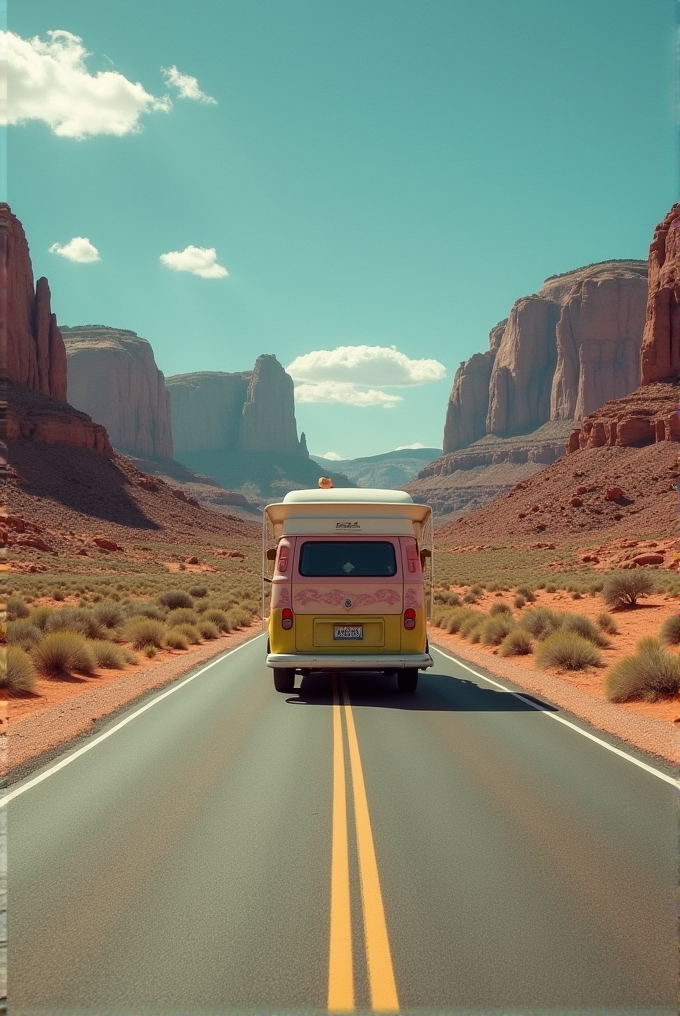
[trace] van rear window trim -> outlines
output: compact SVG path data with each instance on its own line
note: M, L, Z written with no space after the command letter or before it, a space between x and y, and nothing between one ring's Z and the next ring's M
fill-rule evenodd
M398 555L394 543L388 540L355 540L351 541L339 540L308 540L301 544L298 562L298 574L307 579L322 578L345 579L362 579L387 580L396 578L399 573ZM369 573L362 572L358 574L346 573L337 570L333 571L328 569L322 572L318 571L303 571L306 547L331 547L335 549L342 547L348 548L348 554L357 552L360 547L389 547L391 554L391 560L385 563L392 565L392 571L373 571Z

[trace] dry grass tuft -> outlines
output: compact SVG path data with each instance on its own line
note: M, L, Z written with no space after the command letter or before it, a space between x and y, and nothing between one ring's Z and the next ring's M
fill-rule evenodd
M88 643L81 633L70 630L61 630L47 634L32 651L31 655L34 665L40 673L50 678L67 676L75 671L90 675L96 670L96 660Z
M561 631L556 631L545 639L536 649L536 659L539 667L556 667L568 670L581 670L591 666L601 666L601 658L597 647L591 642L575 632Z
M661 695L672 695L680 689L680 661L677 656L666 651L659 639L645 638L638 642L635 655L623 658L610 669L605 678L605 691L607 698L614 702L622 702L642 698L653 699Z
M602 593L603 598L608 607L613 608L617 607L621 608L634 607L641 596L650 594L654 592L654 582L652 576L645 570L629 570L611 574L605 581Z
M0 654L0 687L8 689L10 695L34 692L37 680L36 667L28 654L21 646L9 645L5 653Z

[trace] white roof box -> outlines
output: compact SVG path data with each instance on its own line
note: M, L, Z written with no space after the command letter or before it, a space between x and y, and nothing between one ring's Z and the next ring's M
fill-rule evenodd
M334 488L324 489L318 488L295 490L286 494L283 499L283 504L320 503L355 503L412 504L413 500L407 492L398 490L366 488Z

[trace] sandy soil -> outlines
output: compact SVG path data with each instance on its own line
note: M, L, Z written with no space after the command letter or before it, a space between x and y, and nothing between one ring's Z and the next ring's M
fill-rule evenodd
M67 680L38 679L37 693L9 699L4 705L2 725L6 730L9 716L7 769L11 772L82 734L91 732L98 722L145 693L173 681L202 663L261 633L260 620L251 626L185 651L159 650L154 658L149 660L140 654L140 663L120 671L101 670L91 677L75 676Z
M497 648L471 644L459 635L451 635L437 628L430 629L432 642L517 684L560 705L601 729L613 733L636 746L675 763L680 761L680 696L651 702L610 703L604 695L604 678L608 668L622 658L632 654L639 639L650 635L657 636L665 619L678 611L678 602L659 596L647 596L635 609L611 611L620 633L609 636L611 647L601 650L604 667L578 672L538 669L533 655L499 658ZM543 606L583 614L595 620L606 608L599 596L573 600L567 592L547 593L538 589L534 606ZM504 600L513 605L510 593L501 597L486 593L479 597L477 608L488 611L494 603Z

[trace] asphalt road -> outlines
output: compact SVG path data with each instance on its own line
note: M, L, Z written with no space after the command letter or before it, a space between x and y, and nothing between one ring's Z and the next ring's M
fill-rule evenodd
M259 1014L390 1011L459 1014L670 1014L677 1011L677 942L675 926L678 815L677 788L438 654L415 695L399 695L386 677L311 675L290 697L275 693L263 638L235 650L148 707L85 752L9 802L9 1003L12 1016Z

